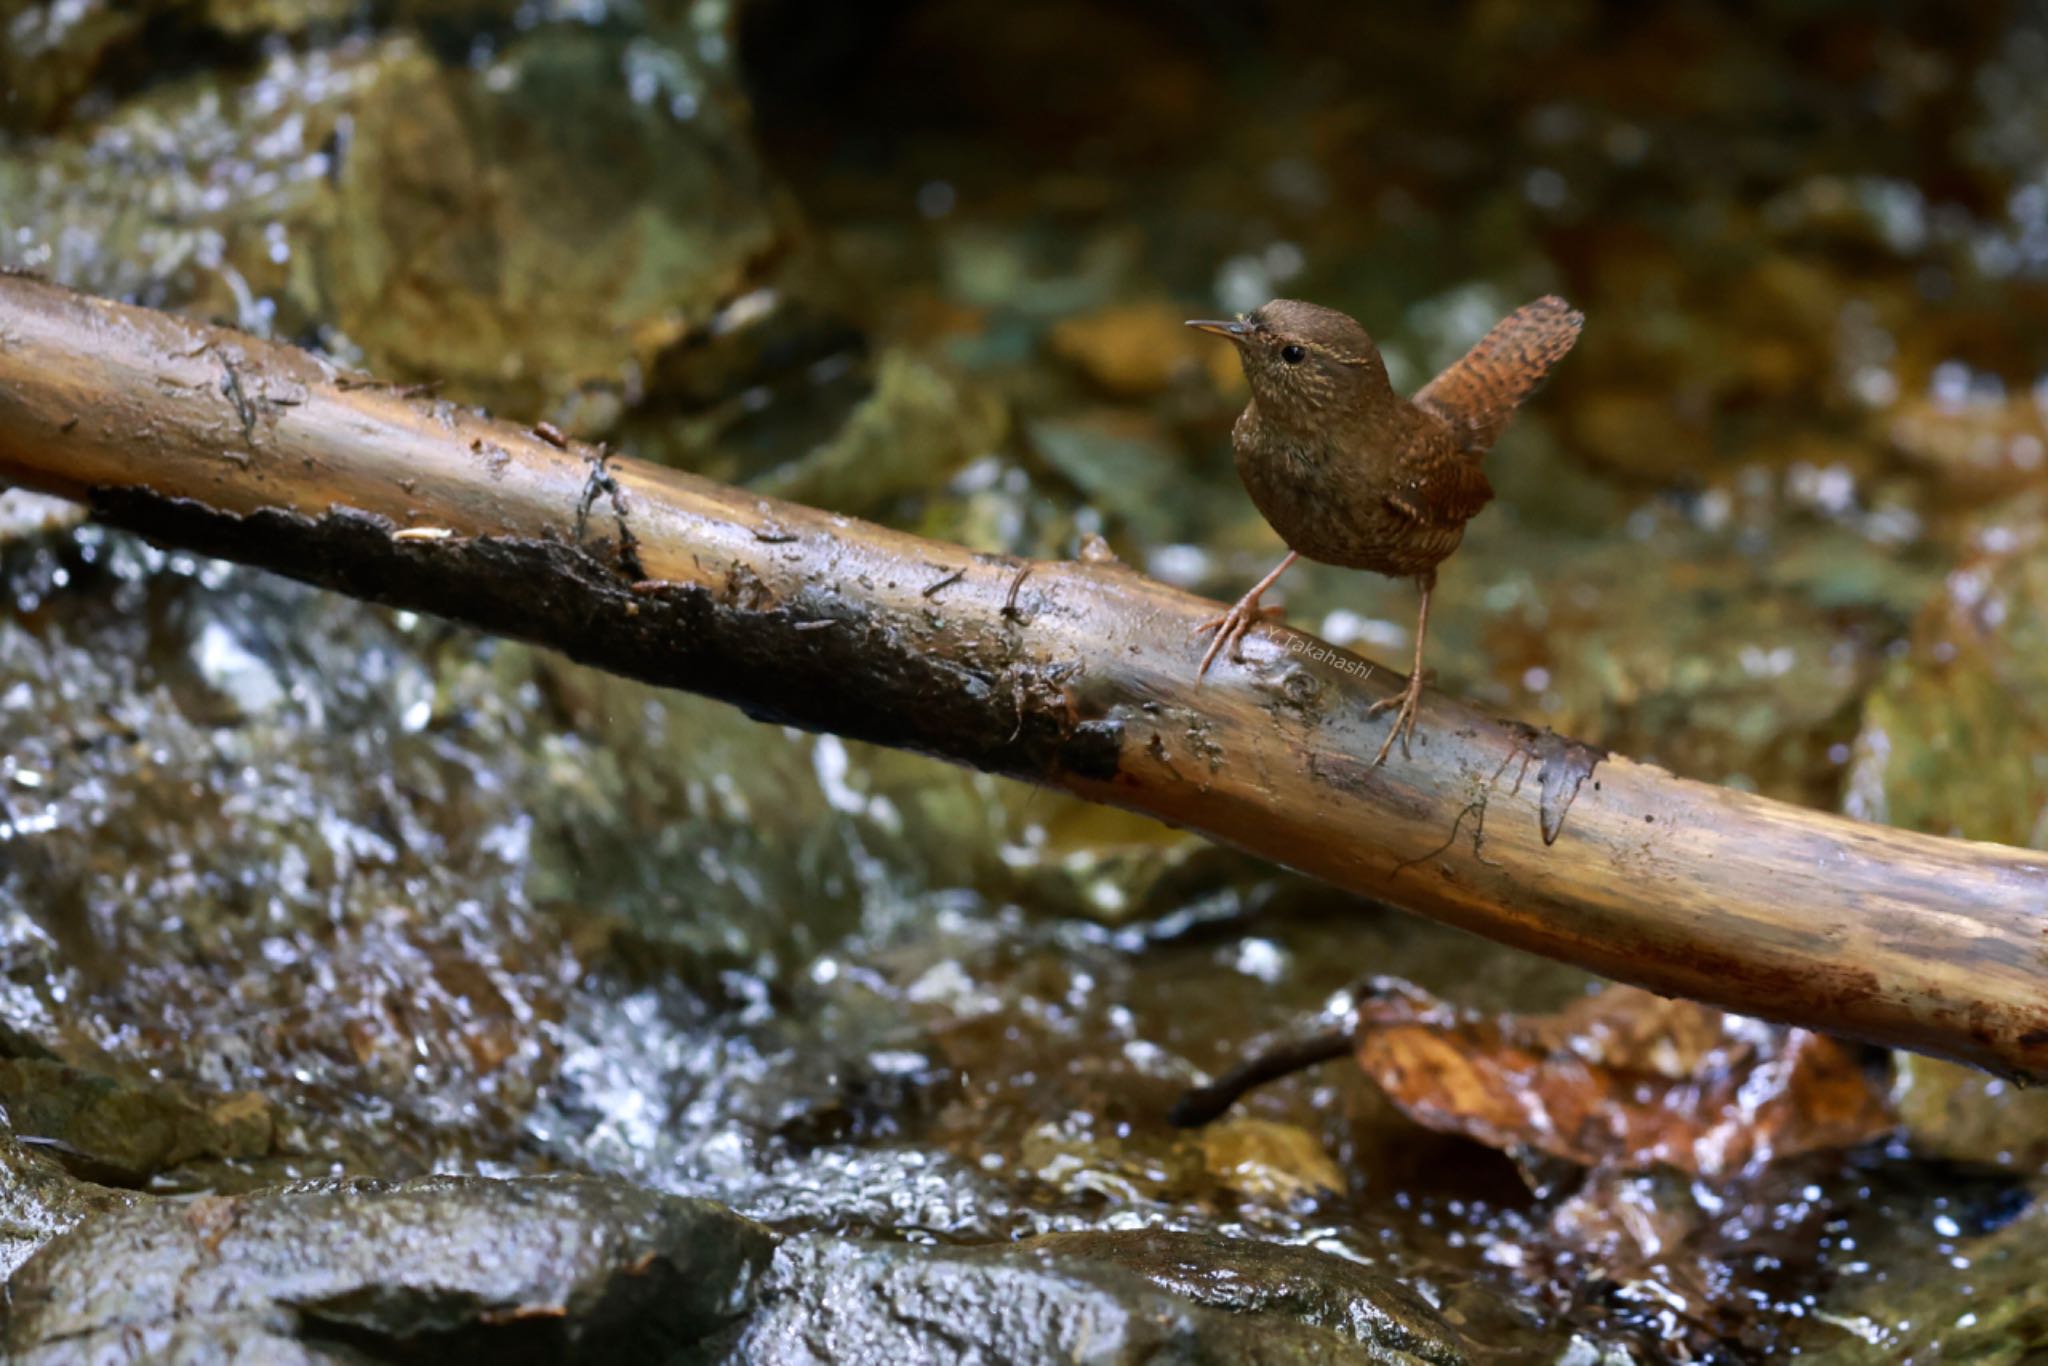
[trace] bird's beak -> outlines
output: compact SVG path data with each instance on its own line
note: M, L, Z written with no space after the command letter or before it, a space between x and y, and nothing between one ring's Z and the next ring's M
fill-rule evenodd
M1252 326L1242 321L1200 320L1188 320L1185 325L1194 329L1221 336L1236 342L1246 341L1252 334Z

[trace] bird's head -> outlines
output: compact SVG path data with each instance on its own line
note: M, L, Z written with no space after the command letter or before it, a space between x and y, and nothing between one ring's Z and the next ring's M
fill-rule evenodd
M1342 312L1304 301L1276 299L1232 321L1191 320L1188 326L1224 337L1235 344L1259 409L1271 419L1312 421L1334 414L1358 415L1393 397L1382 358L1372 338L1356 320Z

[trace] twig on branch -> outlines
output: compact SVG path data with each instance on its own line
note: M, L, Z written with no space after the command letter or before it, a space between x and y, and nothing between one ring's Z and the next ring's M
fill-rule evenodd
M1372 766L1384 723L1366 714L1399 677L1304 637L1261 631L1246 641L1246 657L1196 689L1189 631L1216 607L1112 563L1032 562L976 553L596 451L419 394L373 386L295 349L13 276L0 279L0 480L81 500L103 519L154 539L546 644L601 668L725 699L752 716L921 751L1160 817L1359 892L1622 980L1752 1015L1955 1058L2018 1078L2048 1078L2048 855L1874 827L1691 781L1431 695L1409 761ZM588 516L600 492L615 515Z

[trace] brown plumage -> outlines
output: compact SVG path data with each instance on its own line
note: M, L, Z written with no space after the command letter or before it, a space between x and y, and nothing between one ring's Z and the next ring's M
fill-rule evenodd
M1516 409L1574 345L1584 317L1557 296L1546 296L1508 315L1465 355L1409 400L1394 393L1378 349L1361 325L1345 313L1296 300L1275 300L1234 322L1190 322L1236 344L1253 396L1232 430L1237 469L1255 505L1291 548L1288 557L1226 613L1197 629L1216 632L1198 668L1198 681L1226 646L1235 654L1245 632L1264 615L1259 598L1298 557L1417 580L1421 593L1413 672L1401 697L1378 703L1374 709L1400 708L1375 762L1383 762L1397 736L1406 754L1421 690L1423 651L1436 566L1458 548L1466 522L1494 496L1480 462Z

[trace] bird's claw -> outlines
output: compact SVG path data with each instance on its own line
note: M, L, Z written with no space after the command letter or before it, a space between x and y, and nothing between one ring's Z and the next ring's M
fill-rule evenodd
M1380 700L1369 707L1367 716L1375 716L1386 710L1398 708L1397 714L1374 760L1374 767L1383 765L1396 739L1400 740L1404 760L1413 758L1408 741L1415 727L1424 677L1418 670L1410 679L1408 684L1398 696Z
M1197 625L1190 632L1191 638L1212 630L1216 633L1202 659L1197 672L1197 686L1216 658L1226 646L1230 648L1233 660L1242 662L1241 644L1243 638L1252 626L1262 620L1282 615L1284 610L1279 607L1261 607L1255 598L1248 598L1240 601L1223 614Z

